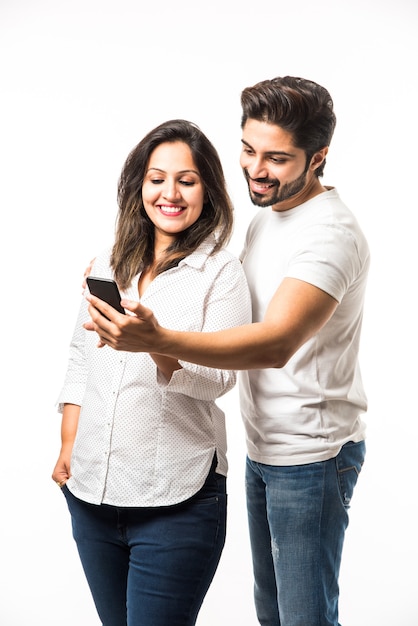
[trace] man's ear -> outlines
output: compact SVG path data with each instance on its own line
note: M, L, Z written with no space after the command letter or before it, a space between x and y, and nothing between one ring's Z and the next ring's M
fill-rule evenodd
M310 170L315 171L324 161L328 152L328 147L326 146L314 154L311 160L310 165Z

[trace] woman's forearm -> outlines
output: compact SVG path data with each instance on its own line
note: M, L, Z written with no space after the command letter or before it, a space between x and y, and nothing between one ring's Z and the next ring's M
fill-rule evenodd
M66 403L63 410L61 428L61 436L62 448L68 448L72 449L75 438L77 431L79 417L80 411L80 406L72 404Z

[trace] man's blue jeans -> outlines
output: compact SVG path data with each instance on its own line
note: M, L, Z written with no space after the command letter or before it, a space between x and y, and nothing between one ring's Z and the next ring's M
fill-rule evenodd
M254 575L254 590L257 615L261 626L338 626L338 581L344 537L348 522L348 507L365 457L365 444L349 442L343 446L338 456L328 461L296 466L273 466L257 463L247 459L246 478L247 503Z
M122 508L105 505L92 505L75 498L65 485L63 489L72 518L73 534L97 610L104 626L192 626L196 621L199 610L217 568L225 540L226 518L226 479L212 469L203 488L192 498L179 505L169 507L147 508Z

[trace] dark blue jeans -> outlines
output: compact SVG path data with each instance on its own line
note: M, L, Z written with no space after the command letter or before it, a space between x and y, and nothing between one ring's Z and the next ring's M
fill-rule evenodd
M270 466L247 460L246 483L249 524L253 562L255 603L259 622L262 626L338 626L338 604L339 590L338 581L345 531L348 524L348 510L355 485L363 464L366 444L349 442L343 446L337 457L324 462L295 466Z
M195 624L201 605L217 568L224 545L226 528L226 478L214 472L212 467L204 486L195 496L181 504L169 507L147 508L123 508L106 505L92 505L75 498L67 487L63 488L72 519L73 534L88 583L100 618L104 626L191 626Z

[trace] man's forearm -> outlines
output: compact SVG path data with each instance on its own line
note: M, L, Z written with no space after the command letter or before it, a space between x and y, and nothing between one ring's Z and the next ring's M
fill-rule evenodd
M160 327L155 338L154 351L169 356L182 360L210 367L234 370L240 370L257 369L273 367L282 367L287 359L284 349L280 358L277 342L274 341L268 325L264 323L255 323L210 333L200 332L187 332L175 331Z

